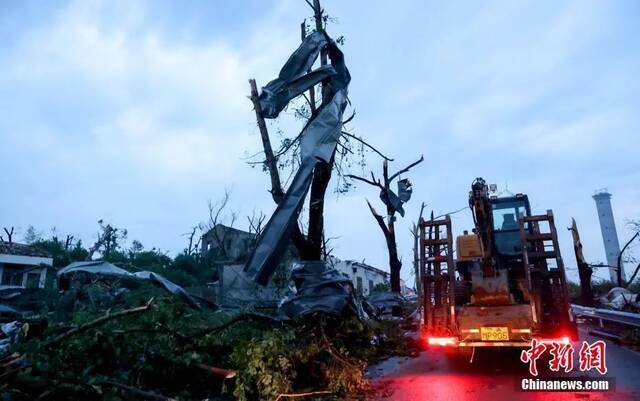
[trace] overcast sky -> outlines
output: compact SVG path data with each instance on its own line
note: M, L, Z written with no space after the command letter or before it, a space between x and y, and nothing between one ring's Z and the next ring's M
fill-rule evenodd
M81 1L63 2L1 1L0 10L0 225L24 230L31 224L45 233L54 225L61 234L71 233L92 243L99 218L128 229L130 238L175 254L185 247L184 231L206 218L208 199L217 200L227 187L232 190L231 208L240 214L239 228L254 208L270 215L274 208L267 175L245 162L262 148L248 95L248 77L264 84L274 77L300 40L299 24L312 13L303 0L255 1ZM401 168L423 154L426 161L407 175L414 182L414 194L397 226L404 278L410 280L411 244L409 230L423 200L437 214L465 207L470 183L478 175L508 191L528 193L535 213L554 209L565 261L571 269L576 265L567 228L575 216L582 234L586 258L591 262L606 260L592 194L603 186L610 190L621 243L631 235L624 220L640 217L640 106L640 1L353 1L323 0L323 5L333 18L327 30L334 38L343 35L346 61L353 77L349 97L357 114L351 129L395 159L390 169ZM366 207L365 197L380 208L377 190L359 184L348 195L327 195L326 230L339 258L360 260L388 270L384 239ZM300 126L287 114L269 128L295 135ZM472 228L468 211L453 216L454 232ZM370 153L368 169L380 170L381 160Z

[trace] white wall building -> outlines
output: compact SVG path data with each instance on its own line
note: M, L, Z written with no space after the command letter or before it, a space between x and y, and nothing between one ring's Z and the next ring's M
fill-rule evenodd
M367 296L372 292L374 287L378 284L389 283L390 275L389 273L364 263L350 260L341 260L330 255L328 259L328 264L334 268L350 277L356 290L363 295ZM401 279L401 288L405 288L404 282Z
M52 267L53 260L47 252L28 245L11 242L0 242L0 289L11 288L43 288L45 284L47 269Z

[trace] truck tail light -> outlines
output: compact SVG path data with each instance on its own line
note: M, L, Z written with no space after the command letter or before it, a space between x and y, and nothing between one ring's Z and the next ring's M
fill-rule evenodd
M553 338L544 338L539 340L540 342L545 343L551 343L568 344L572 341L571 340L569 336L561 336L563 337Z
M455 337L435 337L429 336L428 338L427 336L427 341L428 345L445 346L456 346L457 344L457 338Z

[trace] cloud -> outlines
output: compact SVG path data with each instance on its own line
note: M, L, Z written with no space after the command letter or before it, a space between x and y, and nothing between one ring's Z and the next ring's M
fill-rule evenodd
M285 0L276 2L237 2L174 6L163 2L72 1L42 10L25 5L1 13L0 98L0 167L11 173L0 176L0 183L13 194L0 200L0 206L13 225L55 226L91 240L93 222L102 217L129 228L132 235L147 245L178 251L182 246L180 234L206 214L206 198L215 198L226 187L233 187L232 207L247 214L255 207L269 213L273 208L265 174L244 164L246 156L261 150L248 95L247 79L254 76L261 85L274 77L299 40L299 23L311 14L304 2ZM640 85L633 76L640 66L638 27L632 17L638 6L620 3L584 2L455 3L410 1L404 3L374 2L363 8L359 3L326 0L324 7L336 20L328 26L332 36L345 35L345 57L353 76L349 94L357 115L352 124L354 131L396 159L391 168L402 167L424 153L426 161L407 175L414 181L414 196L398 226L399 249L405 262L404 279L410 280L411 240L408 229L423 200L438 214L464 207L470 181L478 175L516 192L528 193L537 212L552 208L557 217L565 261L572 264L571 238L560 228L573 217L578 218L588 260L604 259L592 195L594 187L610 187L621 240L627 236L622 219L638 216L638 163L634 145L640 125L636 115ZM377 193L365 185L343 197L327 196L327 237L340 236L335 242L337 257L363 260L384 268L388 261L382 237L366 208L365 197L377 203ZM289 115L269 125L271 130L297 134L300 123ZM472 226L468 213L454 216L455 234ZM371 155L366 172L380 170L380 160Z

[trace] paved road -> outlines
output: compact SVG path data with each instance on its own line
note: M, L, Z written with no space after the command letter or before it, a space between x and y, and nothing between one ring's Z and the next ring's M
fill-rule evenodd
M553 401L576 400L603 401L607 400L622 401L640 400L640 354L607 342L607 376L615 378L616 382L615 392L588 392L572 393L550 392L519 392L517 378L528 376L528 368L519 361L517 352L512 351L496 352L490 349L485 352L476 352L473 364L457 362L446 355L442 349L422 352L417 358L393 358L370 368L367 373L372 379L381 400L414 401L503 401L526 400ZM581 337L591 342L596 340L581 330ZM591 377L600 377L597 372L589 372ZM573 376L578 376L581 372L574 372ZM539 360L538 367L543 364ZM579 366L576 360L575 367Z

